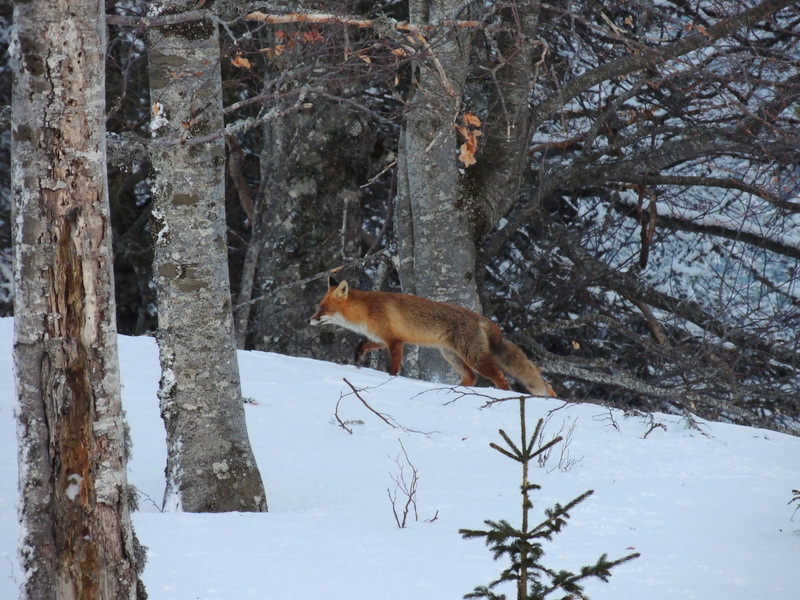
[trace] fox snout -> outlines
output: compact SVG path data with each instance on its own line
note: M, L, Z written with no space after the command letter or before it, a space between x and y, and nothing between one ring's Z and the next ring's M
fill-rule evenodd
M319 310L309 318L309 324L312 326L317 326L323 324L325 321L327 315L328 317L328 313L321 311L323 310Z

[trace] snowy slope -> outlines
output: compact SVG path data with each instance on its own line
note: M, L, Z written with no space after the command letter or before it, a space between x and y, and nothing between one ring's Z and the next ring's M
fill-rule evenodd
M133 523L150 556L143 578L152 600L237 599L456 599L495 578L501 569L480 541L461 539L458 528L482 528L484 519L505 519L519 523L519 466L488 447L501 427L515 440L519 434L518 402L514 400L483 408L488 394L502 398L502 393L481 388L476 395L363 369L255 352L239 354L244 393L256 403L245 406L251 441L267 488L269 514L171 515L158 511L164 488L165 444L156 395L159 372L156 346L152 338L120 338L124 404L135 444L128 477L143 495ZM800 486L800 439L772 432L701 421L699 430L675 416L656 415L654 422L598 407L538 399L527 402L530 430L539 417L549 418L545 436L567 435L568 443L557 447L543 468L534 468L532 478L544 488L533 495L537 517L555 502L565 503L590 488L596 493L573 511L569 526L548 546L544 562L548 567L575 569L595 561L603 552L616 559L637 550L643 556L615 570L609 583L591 582L586 591L592 599L795 599L800 591L800 512L792 521L791 490ZM11 349L12 321L3 318L0 327L0 598L15 598L21 575L17 563L16 466ZM406 529L397 528L387 490L394 490L401 463L408 482L411 472L403 456L403 446L418 474L418 522L410 514ZM343 378L353 383L370 406L403 427L392 428L355 398ZM353 429L352 435L336 424L337 402L339 418Z

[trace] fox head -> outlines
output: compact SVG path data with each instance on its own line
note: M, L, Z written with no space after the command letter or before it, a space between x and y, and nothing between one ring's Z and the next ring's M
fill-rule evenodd
M342 317L340 311L348 297L349 291L349 286L347 281L337 282L334 278L330 277L328 281L329 288L328 291L321 301L318 310L310 319L310 325L315 326L328 323L335 324L340 324Z

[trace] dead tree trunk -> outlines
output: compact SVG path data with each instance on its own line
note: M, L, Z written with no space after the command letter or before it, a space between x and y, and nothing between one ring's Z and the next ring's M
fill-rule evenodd
M105 31L103 4L95 0L16 3L14 10L13 50L15 78L12 103L15 272L15 360L22 523L24 534L21 544L22 567L25 573L22 595L29 600L137 598L136 544L130 521L116 335L105 156L104 97ZM141 597L147 597L139 583Z

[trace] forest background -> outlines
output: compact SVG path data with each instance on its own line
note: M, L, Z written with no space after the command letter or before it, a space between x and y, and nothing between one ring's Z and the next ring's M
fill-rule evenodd
M560 397L648 411L693 412L709 418L797 433L800 224L798 144L800 140L800 9L792 2L614 2L534 3L419 2L321 2L309 5L226 2L174 3L158 16L142 2L107 2L106 119L118 330L128 335L152 334L157 328L157 277L172 275L192 283L191 269L171 273L155 254L162 224L157 181L168 160L158 148L170 145L193 149L196 167L209 164L208 143L224 140L224 188L199 193L205 203L224 202L230 284L238 347L347 362L357 340L351 333L311 330L307 324L332 269L362 289L400 290L468 306L490 316L540 366ZM6 59L12 8L2 5L0 100L3 106L0 152L0 315L12 314L10 153L11 75ZM182 33L199 29L219 42L205 75L177 64L162 81L153 76L146 44L155 25ZM446 382L448 367L422 353L408 357L405 373ZM163 98L186 82L185 118L164 112ZM154 143L164 122L178 122L170 142ZM200 94L219 85L221 108ZM185 190L202 189L189 178Z

